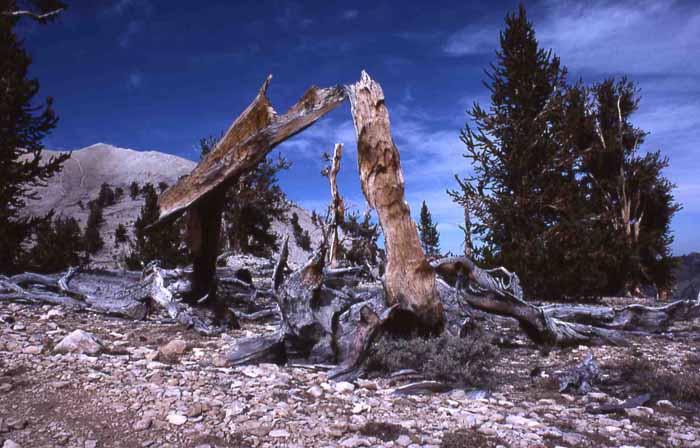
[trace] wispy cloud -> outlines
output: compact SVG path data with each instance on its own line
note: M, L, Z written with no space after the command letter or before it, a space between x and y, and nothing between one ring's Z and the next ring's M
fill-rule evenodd
M139 20L131 20L127 25L126 29L119 35L118 40L120 47L125 48L129 47L132 43L135 36L141 32L144 28L144 23Z
M141 73L137 71L133 72L132 72L128 75L127 82L127 87L131 90L135 90L141 87L143 82L143 77Z
M565 64L572 68L597 73L700 73L700 3L694 2L687 4L676 1L643 0L614 2L599 0L589 2L549 0L542 3L542 12L535 7L530 11L538 39L543 47L552 49L564 59ZM499 32L503 25L502 17L492 17L490 21L468 25L449 36L443 47L445 53L454 56L489 54L497 48Z
M359 11L355 9L350 9L343 11L342 14L343 19L348 20L353 20L357 19L359 15Z

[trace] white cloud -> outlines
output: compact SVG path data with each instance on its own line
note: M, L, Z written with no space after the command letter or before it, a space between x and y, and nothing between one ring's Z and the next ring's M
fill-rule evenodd
M537 37L543 48L552 48L556 54L561 55L564 64L572 68L597 73L700 73L700 3L696 2L686 6L677 1L644 0L613 2L598 0L590 2L549 0L543 4L541 10L536 7L529 9L529 17L534 23ZM455 56L492 53L498 46L499 31L503 28L502 17L489 22L469 25L449 36L443 47L445 53Z
M684 6L674 1L648 1L602 2L558 2L540 24L536 22L537 35L543 46L553 48L562 58L567 66L597 73L675 73L700 72L700 3Z

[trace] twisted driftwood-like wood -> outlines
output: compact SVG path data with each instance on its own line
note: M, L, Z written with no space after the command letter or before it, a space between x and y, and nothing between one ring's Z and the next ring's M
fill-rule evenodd
M421 248L415 223L411 218L409 207L404 197L404 183L399 153L391 135L389 115L381 86L363 71L360 80L347 88L357 137L358 164L362 190L370 206L376 209L385 239L387 263L384 281L388 305L398 304L403 309L414 314L422 325L429 328L439 328L443 322L443 310L436 286L434 271L429 264Z

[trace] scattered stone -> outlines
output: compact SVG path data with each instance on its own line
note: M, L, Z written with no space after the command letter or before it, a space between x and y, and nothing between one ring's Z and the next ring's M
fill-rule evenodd
M410 437L404 434L405 435L401 435L396 439L396 443L400 446L405 447L409 447L407 446L411 445L412 441Z
M201 403L196 403L188 407L186 414L186 416L192 418L200 416L203 412L203 407Z
M98 443L98 441L96 440L86 440L84 444L84 448L96 448Z
M355 387L352 383L342 381L342 382L335 383L335 388L336 392L341 393L349 393L353 391L354 391Z
M56 353L74 353L94 355L102 352L104 348L102 343L93 334L80 330L75 330L65 337L55 346L53 351Z
M10 429L15 430L21 430L27 427L28 423L27 419L21 418L11 418L6 420L6 424Z
M43 349L43 345L32 345L34 346L30 346L23 348L22 352L26 354L35 355L41 354L41 353Z
M3 444L2 448L21 448L21 446L13 441L14 440L7 439Z
M174 339L168 343L159 347L158 352L158 358L161 359L171 360L175 359L186 352L187 348L187 342L181 339Z
M171 414L167 416L167 421L171 424L178 426L180 426L186 423L187 421L187 417L183 415L179 414Z
M288 438L290 434L287 430L283 429L275 429L277 430L273 430L269 433L270 437L277 438Z
M12 390L12 384L8 383L3 383L1 384L0 385L0 393L6 393Z
M150 428L152 423L152 419L148 418L145 418L138 421L133 425L133 429L137 431L142 431L146 430Z
M321 388L317 386L311 386L313 387L309 388L307 392L314 397L317 398L321 397L323 394L323 392Z

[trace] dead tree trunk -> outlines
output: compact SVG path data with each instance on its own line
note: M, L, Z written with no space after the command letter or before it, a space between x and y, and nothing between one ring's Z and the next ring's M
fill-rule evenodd
M338 227L343 223L345 211L344 210L344 202L342 197L339 193L337 183L337 175L340 169L340 165L343 147L342 143L336 143L334 149L331 165L328 174L332 198L332 206L331 241L329 255L329 263L330 267L335 267L337 263L339 247L339 238Z
M359 173L363 192L370 206L376 209L384 235L387 255L387 264L384 282L388 305L399 304L400 308L414 314L425 328L439 329L443 322L443 310L436 286L435 275L421 248L416 226L410 215L410 209L404 198L404 184L400 161L399 152L392 139L389 116L382 89L364 70L358 82L348 87L353 119L357 135Z
M254 100L234 122L212 151L206 155L190 174L180 179L175 185L163 192L159 199L160 215L158 224L175 218L186 210L190 211L188 238L194 261L192 278L193 296L198 298L207 294L212 294L216 289L215 279L218 238L221 224L221 209L226 188L264 159L275 146L309 126L344 101L346 96L343 87L322 88L311 87L303 96L286 114L278 116L265 94L271 77L268 77ZM217 303L213 296L212 303Z

